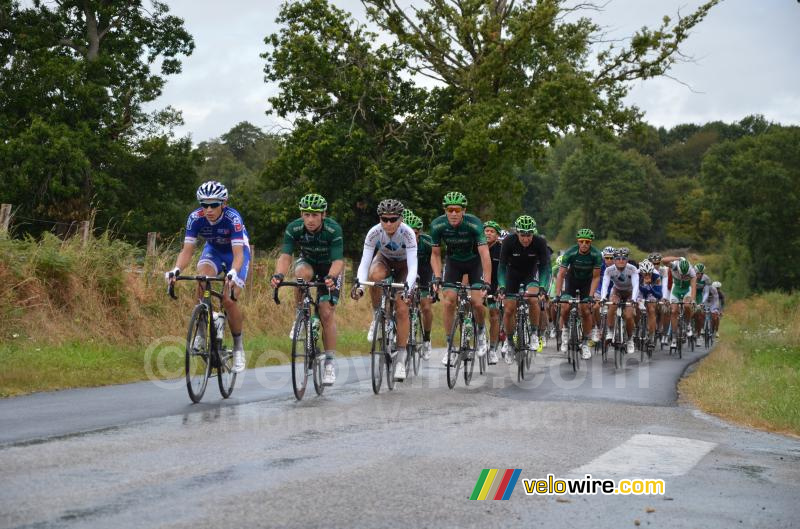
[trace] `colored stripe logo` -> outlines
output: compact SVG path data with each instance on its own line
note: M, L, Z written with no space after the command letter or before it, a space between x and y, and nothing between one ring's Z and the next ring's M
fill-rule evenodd
M470 497L470 500L509 500L518 481L521 469L483 469Z

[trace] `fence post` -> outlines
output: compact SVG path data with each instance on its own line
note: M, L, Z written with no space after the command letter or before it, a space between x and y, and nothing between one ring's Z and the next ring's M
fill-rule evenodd
M156 252L156 244L158 233L156 232L147 232L147 250L146 255L148 258L154 256Z
M2 204L0 207L0 235L6 236L8 233L11 217L11 204Z
M85 248L88 242L90 233L91 232L90 227L91 223L87 220L88 221L81 221L80 225L80 229L82 244Z

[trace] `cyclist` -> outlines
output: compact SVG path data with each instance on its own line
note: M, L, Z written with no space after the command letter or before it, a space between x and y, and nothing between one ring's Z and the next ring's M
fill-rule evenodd
M484 356L487 351L485 332L485 314L482 306L486 289L491 283L491 262L482 223L478 217L466 213L467 199L461 192L449 192L443 197L442 206L446 212L431 223L432 252L431 261L434 276L433 287L437 291L442 281L441 243L446 245L445 275L443 281L447 283L455 283L460 281L464 275L468 275L468 282L474 287L482 287L483 291L473 291L471 298L475 320L478 326L477 341L477 356ZM444 287L443 292L444 326L446 335L450 335L458 299L456 290L449 287ZM448 356L446 350L441 361L447 366Z
M600 332L601 318L600 305L596 304L593 308L594 325L592 329L591 338L592 343L596 343L600 341ZM603 263L600 272L601 278L604 276L606 269L614 264L614 248L610 246L606 246L601 252L603 259ZM601 295L602 279L595 293L595 298L599 299Z
M705 265L702 263L696 263L694 266L696 274L697 295L696 296L695 301L697 305L694 316L694 324L695 334L699 334L702 329L704 322L703 298L707 287L711 285L714 281L705 272Z
M236 210L228 206L228 191L224 185L216 181L208 181L199 186L195 195L201 207L191 212L187 220L186 231L183 247L177 258L175 267L165 274L168 283L173 283L181 270L186 268L190 263L199 236L206 240L197 267L197 275L216 276L223 267L227 270L222 302L226 312L234 342L233 350L234 358L233 372L242 372L245 367L245 358L242 335L243 316L237 304L230 296L232 290L235 298L244 286L251 258L248 234L241 214ZM205 345L205 327L201 327L193 345L197 349L203 349ZM199 299L203 294L203 287L198 282L197 291Z
M429 360L431 352L431 332L433 319L432 304L433 300L430 295L430 288L433 274L431 266L431 259L432 241L429 234L421 233L423 222L419 216L414 215L406 221L415 233L417 242L418 274L417 286L420 293L420 310L422 318L422 329L423 339L422 356L423 360Z
M586 228L581 228L576 233L577 244L567 250L563 257L556 282L556 302L568 301L577 290L582 301L592 301L592 295L596 290L600 280L600 270L602 266L602 257L601 252L592 246L594 235L593 230ZM584 335L581 347L583 359L590 359L591 353L588 344L592 320L592 315L589 302L580 307L583 331ZM563 303L561 310L562 343L561 350L565 354L568 349L567 331L566 326L569 310L569 303ZM567 290L562 297L562 287Z
M653 346L655 342L656 318L656 303L645 304L648 301L658 301L662 299L663 294L661 276L655 269L653 263L646 259L639 264L639 272L640 276L639 287L639 303L638 310L642 311L646 310L648 317L648 345Z
M669 299L663 296L657 305L658 325L658 331L661 336L661 343L665 346L668 342L667 331L670 310L669 305ZM671 278L669 275L669 269L666 265L662 265L662 257L660 253L652 252L647 259L654 265L654 270L661 276L662 294L671 289Z
M550 279L547 292L548 299L555 299L556 283L560 266L563 259L563 255L559 255L553 262L550 272ZM553 339L556 337L556 318L557 304L553 302L548 305L548 317L550 328L550 338Z
M409 313L407 301L408 291L414 288L417 276L417 243L414 231L405 223L401 222L404 206L400 201L393 199L385 199L378 204L377 211L379 223L370 229L365 238L361 260L357 272L357 278L360 283L367 281L381 281L390 276L393 282L406 284L405 290L396 294L395 302L396 340L398 351L394 379L402 381L406 378L405 366L406 350L410 326ZM370 290L373 311L380 309L382 290L373 286ZM361 299L365 291L359 284L353 286L351 297L355 300ZM377 321L373 316L367 339L372 342L376 333Z
M503 241L498 280L498 295L502 300L507 294L507 285L511 290L510 294L516 295L520 286L524 284L526 293L536 295L543 293L539 287L549 283L550 263L546 240L542 236L535 235L536 227L534 219L526 214L516 218L515 225L516 233L512 233ZM517 299L512 296L505 303L504 323L509 337L513 337L515 325ZM529 317L533 328L538 329L540 317L540 307L537 299L529 298L521 300L528 303L530 308ZM538 349L538 335L534 332L531 337L531 348Z
M337 329L334 316L335 306L338 302L344 264L343 257L343 236L341 226L331 218L327 217L327 202L322 195L311 193L302 197L299 202L301 217L289 223L285 229L283 245L271 281L273 288L281 282L291 266L295 277L308 281L325 281L325 286L318 289L319 301L328 303L319 303L317 307L323 330L323 344L326 356L323 375L323 385L331 386L335 381L335 365L334 361L337 337ZM295 297L298 308L302 300L300 291L296 290ZM293 254L297 250L300 257L292 263Z
M681 301L694 305L696 297L696 272L687 258L683 257L664 257L661 261L670 266L670 272L672 279L672 288L670 292L670 301L672 308L671 322L673 331L672 335L671 348L677 347L676 329L678 329L678 315L679 311L677 303ZM684 310L687 326L687 336L692 336L692 328L690 316L692 312L691 310Z
M715 281L710 284L707 284L704 289L701 304L703 308L708 307L711 314L712 327L715 337L718 337L719 319L721 310L720 295L721 282ZM702 325L699 329L702 330Z
M610 291L610 299L612 304L608 308L607 322L608 326L607 334L605 338L607 341L613 339L617 307L616 303L628 301L636 303L639 295L639 269L628 262L628 248L617 248L614 253L614 266L607 267L603 276L600 299L604 303L609 297L609 288L613 281L613 287ZM633 306L626 306L623 313L628 337L626 345L626 353L631 354L635 351L634 336L634 329L635 323Z
M487 303L489 311L490 326L489 331L489 351L488 364L492 365L496 364L498 359L497 352L499 337L500 318L499 313L499 307L497 302L498 270L500 259L502 243L499 239L502 229L498 223L492 220L490 220L484 223L484 232L486 239L492 265L491 284L488 294L493 296L493 299Z

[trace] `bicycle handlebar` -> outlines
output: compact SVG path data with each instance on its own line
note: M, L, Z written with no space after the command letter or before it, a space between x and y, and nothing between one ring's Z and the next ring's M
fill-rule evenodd
M306 281L298 277L296 281L281 281L275 288L273 292L273 299L275 303L279 305L280 301L278 295L278 291L282 286L286 286L298 288L315 288L324 287L328 285L323 281Z
M195 275L179 275L174 278L175 282L168 284L168 293L172 299L178 300L175 294L174 286L176 281L181 281L188 280L204 282L225 282L227 278L217 276ZM232 288L229 297L233 301L237 301ZM215 291L214 294L218 294Z
M362 285L367 286L390 287L396 289L405 289L407 284L403 283L389 283L385 280L381 281L367 281L361 282L356 279L356 286L360 286Z

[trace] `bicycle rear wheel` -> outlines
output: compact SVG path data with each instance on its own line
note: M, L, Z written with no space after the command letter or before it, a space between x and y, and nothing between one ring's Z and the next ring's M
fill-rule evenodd
M229 398L233 391L237 375L237 373L233 371L233 354L232 350L223 347L218 353L219 362L217 368L217 378L219 390L223 398Z
M192 402L197 403L202 399L210 373L210 346L211 336L210 332L207 305L200 303L194 309L190 321L188 329L185 353L185 374L188 393ZM198 339L198 346L202 342L203 347L196 349L194 346L197 336L205 335L205 339Z
M293 328L292 350L291 354L292 368L292 379L294 395L299 402L304 396L307 385L308 373L312 366L311 358L307 357L307 347L306 349L307 336L306 328L310 324L302 312L298 312Z
M459 350L463 333L463 315L457 314L454 320L448 340L447 384L451 390L455 387L461 367L463 352ZM457 339L459 343L458 347L455 343Z
M385 362L385 355L387 347L387 341L385 333L385 324L382 310L375 313L375 333L371 347L371 373L373 393L377 394L380 392Z

